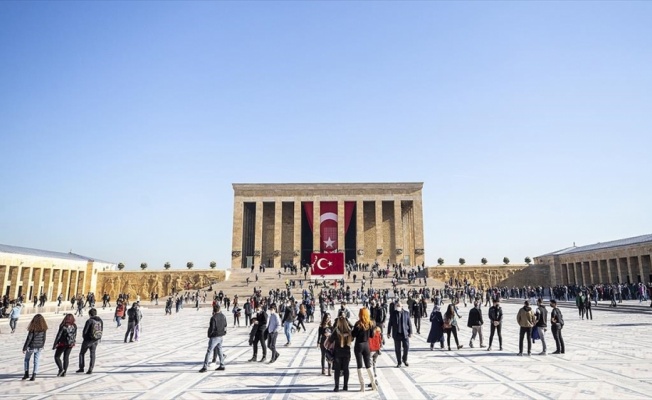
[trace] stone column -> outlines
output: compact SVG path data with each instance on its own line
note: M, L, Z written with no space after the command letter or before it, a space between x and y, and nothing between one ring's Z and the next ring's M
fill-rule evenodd
M640 254L638 257L638 265L640 273L639 271L641 278L641 280L643 283L647 282L648 278L646 278L644 274L643 262L643 258Z
M338 252L345 252L345 205L343 200L337 200L338 228ZM349 260L345 260L346 263Z
M282 235L282 202L277 198L274 204L275 209L274 224L274 244L273 263L275 268L281 268L281 251L282 247L281 243Z
M404 242L403 232L402 215L401 200L394 200L394 225L396 249L395 251L396 253L400 252L402 254L394 254L396 264L397 263L403 263Z
M376 239L377 249L384 251L380 256L376 250L375 257L381 265L386 265L385 259L392 257L389 253L389 249L384 249L382 226L382 201L377 198L374 203L375 205L375 223Z
M364 211L363 204L364 204L362 199L356 199L356 222L355 220L356 227L356 263L365 263L365 258L370 256L366 254L361 255L357 252L360 250L364 251L365 247L364 238Z
M299 265L300 265L301 261L301 254L302 250L301 241L301 231L302 211L303 213L301 201L294 201L294 223L293 252L294 250L293 263Z
M253 264L257 268L262 262L262 256L263 224L263 201L256 201L255 222L254 252Z
M321 214L320 209L320 203L319 198L315 197L313 201L313 252L320 252L321 250L320 222L320 218Z
M414 208L414 230L415 252L415 258L414 265L419 265L424 262L425 258L424 251L423 219L422 198L418 196L413 200Z
M616 261L617 269L618 273L618 277L620 281L621 285L623 283L627 283L627 278L625 274L624 273L622 266L621 267L620 257L615 257Z
M231 268L242 268L242 259L243 255L242 253L243 231L243 209L244 205L242 200L238 199L234 199L234 205L233 216L232 239Z

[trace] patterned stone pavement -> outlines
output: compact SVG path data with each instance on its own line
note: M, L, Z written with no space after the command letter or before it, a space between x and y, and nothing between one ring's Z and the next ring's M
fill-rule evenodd
M35 382L21 380L23 365L22 345L26 336L25 328L31 316L21 318L16 334L9 334L8 319L0 320L2 351L0 355L0 399L203 399L207 398L260 399L374 398L391 399L458 398L549 398L588 399L605 398L634 399L647 398L652 391L652 339L648 332L652 327L652 314L608 312L595 308L593 321L581 320L573 309L564 307L566 355L517 357L518 333L515 317L519 304L505 304L504 351L488 352L484 349L467 347L471 329L461 328L460 339L465 348L459 351L430 351L426 339L430 324L423 319L421 334L411 340L410 366L397 369L392 340L378 360L380 391L360 393L353 359L349 392L332 393L333 379L320 374L319 351L315 346L318 323L307 324L308 332L296 333L291 347L283 347L284 337L279 336L281 358L273 365L245 362L251 355L247 328L229 328L225 343L227 356L226 371L214 371L214 365L206 374L199 373L207 342L205 337L210 313L209 305L199 309L187 308L172 316L165 317L162 308L144 309L143 334L140 342L125 344L122 338L127 327L116 328L108 309L99 313L105 322L105 337L98 348L98 358L94 375L76 374L79 345L73 350L68 377L57 378L52 349L46 349L42 357L40 372ZM49 332L47 341L51 345L60 316L48 314ZM549 330L547 336L549 352L554 351L554 342ZM533 347L533 355L542 350L538 341ZM461 308L464 323L469 309ZM488 326L483 334L488 342ZM87 318L81 318L77 324L83 324ZM227 313L227 319L232 322L231 314Z

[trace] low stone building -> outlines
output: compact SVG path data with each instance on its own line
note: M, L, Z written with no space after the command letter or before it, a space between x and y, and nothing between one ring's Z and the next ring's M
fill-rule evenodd
M116 264L111 262L97 260L92 258L72 253L65 253L0 244L0 286L2 293L12 299L24 295L26 300L30 300L35 296L46 295L49 302L61 294L67 299L74 295L94 291L99 272L115 270Z
M550 274L552 283L566 285L572 284L585 285L596 283L647 283L652 282L652 234L639 236L577 247L575 246L538 256L534 260L536 264L544 264L550 266Z

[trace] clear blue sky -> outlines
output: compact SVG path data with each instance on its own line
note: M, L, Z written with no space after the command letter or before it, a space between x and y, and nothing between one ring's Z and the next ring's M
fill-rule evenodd
M214 259L222 269L230 264L233 182L351 182L424 181L426 263L434 264L439 256L454 264L460 256L475 264L484 256L496 263L507 255L514 261L569 246L652 233L652 2L222 2L0 2L0 243L83 254L136 267L143 261L158 269L167 261L182 269L188 260L204 268Z

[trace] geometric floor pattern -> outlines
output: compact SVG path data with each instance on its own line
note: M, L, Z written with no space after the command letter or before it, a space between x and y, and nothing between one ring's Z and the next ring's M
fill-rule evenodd
M467 347L471 331L465 327L460 330L460 341L465 347L458 351L430 350L426 339L430 325L427 319L422 320L421 334L413 336L409 358L410 366L397 369L391 339L378 360L379 391L360 393L353 358L349 392L333 393L333 377L321 376L319 363L320 353L316 345L317 323L306 324L308 331L296 334L291 347L283 347L284 336L280 335L278 340L281 357L272 365L245 362L253 353L248 345L248 329L229 326L224 347L228 355L225 371L214 371L215 365L206 374L199 373L207 345L206 332L210 315L210 306L183 309L180 313L165 317L162 308L143 309L143 330L140 342L125 344L123 338L126 327L117 328L111 320L112 312L98 310L105 323L104 338L98 348L94 375L76 374L79 344L73 349L68 376L57 379L51 346L61 315L48 314L48 346L42 355L40 371L35 382L22 381L23 365L22 346L26 336L25 328L31 316L22 316L16 334L8 333L8 319L0 320L0 344L0 399L248 399L313 399L317 398L416 399L528 398L539 399L648 399L652 390L652 314L600 311L606 304L593 309L594 320L581 320L573 309L564 307L566 355L516 357L518 347L517 304L504 304L504 351L489 352L484 349ZM549 330L546 336L549 354L556 348ZM541 342L533 344L533 355L541 352ZM465 323L468 308L461 307ZM77 320L80 327L86 321L85 317ZM352 314L356 315L357 307L352 305ZM485 345L489 333L485 326Z

